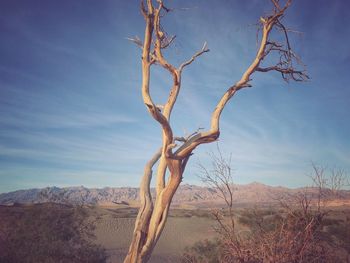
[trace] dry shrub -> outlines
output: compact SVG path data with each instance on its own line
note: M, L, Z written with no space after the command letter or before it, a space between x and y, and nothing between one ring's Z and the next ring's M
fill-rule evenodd
M62 262L79 263L83 262L90 263L96 263L105 262L107 257L104 249L92 242L94 225L93 223L86 220L88 213L85 207L75 206L60 204L47 203L30 206L24 206L0 207L0 262L12 263L23 262L58 263Z
M343 185L345 173L333 170L328 178L325 169L313 165L312 181L316 184L311 188L306 188L298 193L280 198L272 210L252 209L244 211L238 219L239 223L247 226L249 230L242 232L237 232L233 208L232 194L233 188L230 162L224 159L220 151L218 157L212 157L213 163L213 170L208 170L201 165L203 181L216 188L227 205L227 211L218 210L212 213L217 223L216 229L220 236L219 241L199 243L187 250L183 257L183 262L191 263L204 262L217 262L228 263L232 262L247 263L310 263L315 262L320 263L349 262L350 226L348 219L342 225L327 218L330 212L326 205L328 201L335 197Z

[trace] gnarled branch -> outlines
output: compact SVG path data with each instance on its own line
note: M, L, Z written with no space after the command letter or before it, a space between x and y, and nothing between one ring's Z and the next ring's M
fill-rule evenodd
M162 149L160 155L156 155L159 162L156 179L156 193L153 212L145 219L140 217L137 221L138 229L144 229L141 244L139 232L135 232L129 252L136 247L138 249L131 252L132 256L126 258L125 262L147 262L156 243L164 227L172 199L182 179L184 170L193 151L198 145L215 141L219 138L220 132L219 124L222 112L229 100L240 90L251 86L252 75L256 72L264 72L275 71L281 73L283 79L300 81L309 79L305 71L297 69L294 65L301 65L300 59L291 49L288 37L288 31L282 23L283 16L292 1L287 0L284 5L278 0L272 0L273 8L272 14L260 18L261 36L257 52L250 65L243 73L240 79L226 90L218 102L211 116L210 127L207 131L198 131L186 137L174 137L170 121L171 114L181 89L181 79L182 71L200 56L209 51L206 44L189 59L185 61L177 67L170 63L163 54L163 50L169 47L175 41L175 36L169 36L160 23L163 16L173 10L164 6L163 0L141 0L141 11L146 21L145 34L143 41L135 37L129 39L142 49L142 93L143 101L153 119L160 123L162 134ZM172 82L166 102L161 102L160 106L154 102L150 92L150 73L151 67L157 65L163 67L171 76ZM279 54L279 60L275 65L267 66L262 66L263 59L273 53ZM271 33L274 28L285 35L285 43L279 43L271 39ZM150 184L149 177L144 177L143 183ZM146 194L149 188L145 188L141 193ZM183 143L179 146L176 145L175 141ZM169 177L165 180L167 171L169 171Z

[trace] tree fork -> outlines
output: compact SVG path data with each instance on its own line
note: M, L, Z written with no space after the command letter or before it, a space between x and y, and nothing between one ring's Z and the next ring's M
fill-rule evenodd
M140 191L141 206L135 224L134 232L129 251L123 263L144 263L148 261L155 246L164 228L173 197L181 182L186 165L193 151L200 145L216 141L220 135L220 123L221 114L226 105L239 90L252 86L250 83L252 75L256 72L266 73L272 71L280 73L285 81L293 80L302 81L309 79L304 70L296 70L293 66L295 62L300 65L300 59L291 49L287 30L281 21L287 9L291 4L291 0L286 0L283 5L281 0L271 0L273 8L271 14L261 17L259 21L261 36L257 52L252 62L238 81L224 92L213 111L210 121L210 129L202 132L197 131L186 138L173 136L173 132L170 122L171 113L181 90L181 75L183 70L203 54L209 51L206 44L188 60L177 67L168 62L163 55L162 50L169 47L173 43L175 36L168 37L161 26L161 20L165 14L173 10L164 6L163 0L156 0L156 7L151 0L141 0L141 12L145 19L145 32L143 44L139 38L130 39L142 49L142 86L141 86L143 101L151 117L161 126L162 142L161 150L147 163L141 184ZM169 74L173 81L166 103L159 106L153 102L150 92L150 69L155 65L163 67ZM153 201L150 189L152 173L152 168L159 159L156 181L156 193ZM274 52L281 59L273 66L261 67L264 58ZM270 35L274 28L281 32L285 40L284 45L272 40ZM176 140L182 143L181 145L174 144ZM166 181L166 172L169 171L169 177Z

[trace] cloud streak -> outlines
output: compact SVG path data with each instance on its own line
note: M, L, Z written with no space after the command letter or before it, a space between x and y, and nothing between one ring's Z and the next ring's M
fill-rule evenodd
M128 42L124 37L143 34L144 21L135 2L98 2L88 5L81 0L59 4L34 0L30 3L14 4L8 1L0 12L2 42L0 46L0 127L0 177L2 184L0 191L55 184L61 186L75 185L106 186L137 185L145 162L160 145L161 137L159 126L146 112L140 93L141 79L140 50ZM300 1L294 3L286 17L289 25L306 33L293 41L312 74L312 82L300 84L284 84L278 74L254 74L251 88L238 93L227 106L222 115L220 144L224 153L232 153L237 182L259 181L276 185L299 186L308 182L304 174L309 171L310 161L328 165L336 165L350 171L350 147L349 90L346 86L350 81L347 71L350 65L349 36L349 17L344 13L349 4L337 0L330 6L326 0L317 4ZM197 7L184 12L180 11L169 14L162 24L169 34L177 34L175 49L166 51L170 61L178 64L190 58L206 40L211 51L200 57L184 71L182 89L171 121L176 135L189 134L201 127L209 128L211 113L225 90L240 78L256 53L255 21L269 8L263 1L236 2L232 1L208 1L204 3L196 0L190 4ZM171 79L162 69L152 72L151 92L158 104L164 103L171 85ZM206 164L210 162L204 152L216 149L214 145L199 146L186 171L184 182L198 183L196 164L197 157ZM187 1L172 3L178 7L189 5ZM334 47L334 39L342 39Z

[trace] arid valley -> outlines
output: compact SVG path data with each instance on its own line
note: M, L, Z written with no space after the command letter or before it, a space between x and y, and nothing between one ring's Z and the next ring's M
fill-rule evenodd
M15 258L11 261L6 261L5 255L14 255L13 249L19 249L23 252L17 254L19 258L28 257L28 262L80 262L66 260L58 253L64 253L57 246L61 245L62 237L56 237L49 240L46 236L55 236L66 229L67 235L71 235L86 239L89 243L81 243L88 248L81 256L88 255L90 259L85 262L122 262L125 256L129 246L137 212L137 189L131 188L120 188L90 189L82 187L60 188L51 188L24 190L0 195L0 225L2 245L0 249L0 256L1 262L22 262ZM215 189L190 185L182 185L175 197L168 221L164 231L155 249L150 262L186 262L183 255L196 245L214 242L220 235L217 230L218 223L213 214L217 210L222 211L226 209L223 200L219 198ZM234 218L237 223L235 231L242 233L249 230L251 226L248 222L255 212L261 214L263 219L279 214L278 203L285 196L290 197L306 189L290 189L282 187L273 187L257 183L245 185L234 185ZM339 235L339 229L349 232L350 226L350 191L343 191L338 199L329 201L327 219L324 223L323 231L331 231L334 236ZM34 242L46 246L46 251L33 249L33 245L27 247ZM339 249L340 253L347 254L345 247L349 245L348 236L336 238L343 238L345 248ZM57 251L56 259L51 252L54 246ZM79 226L86 226L81 236ZM75 220L79 222L78 230L74 228ZM310 188L310 197L317 190ZM16 228L15 234L9 234ZM22 238L22 243L17 240Z

